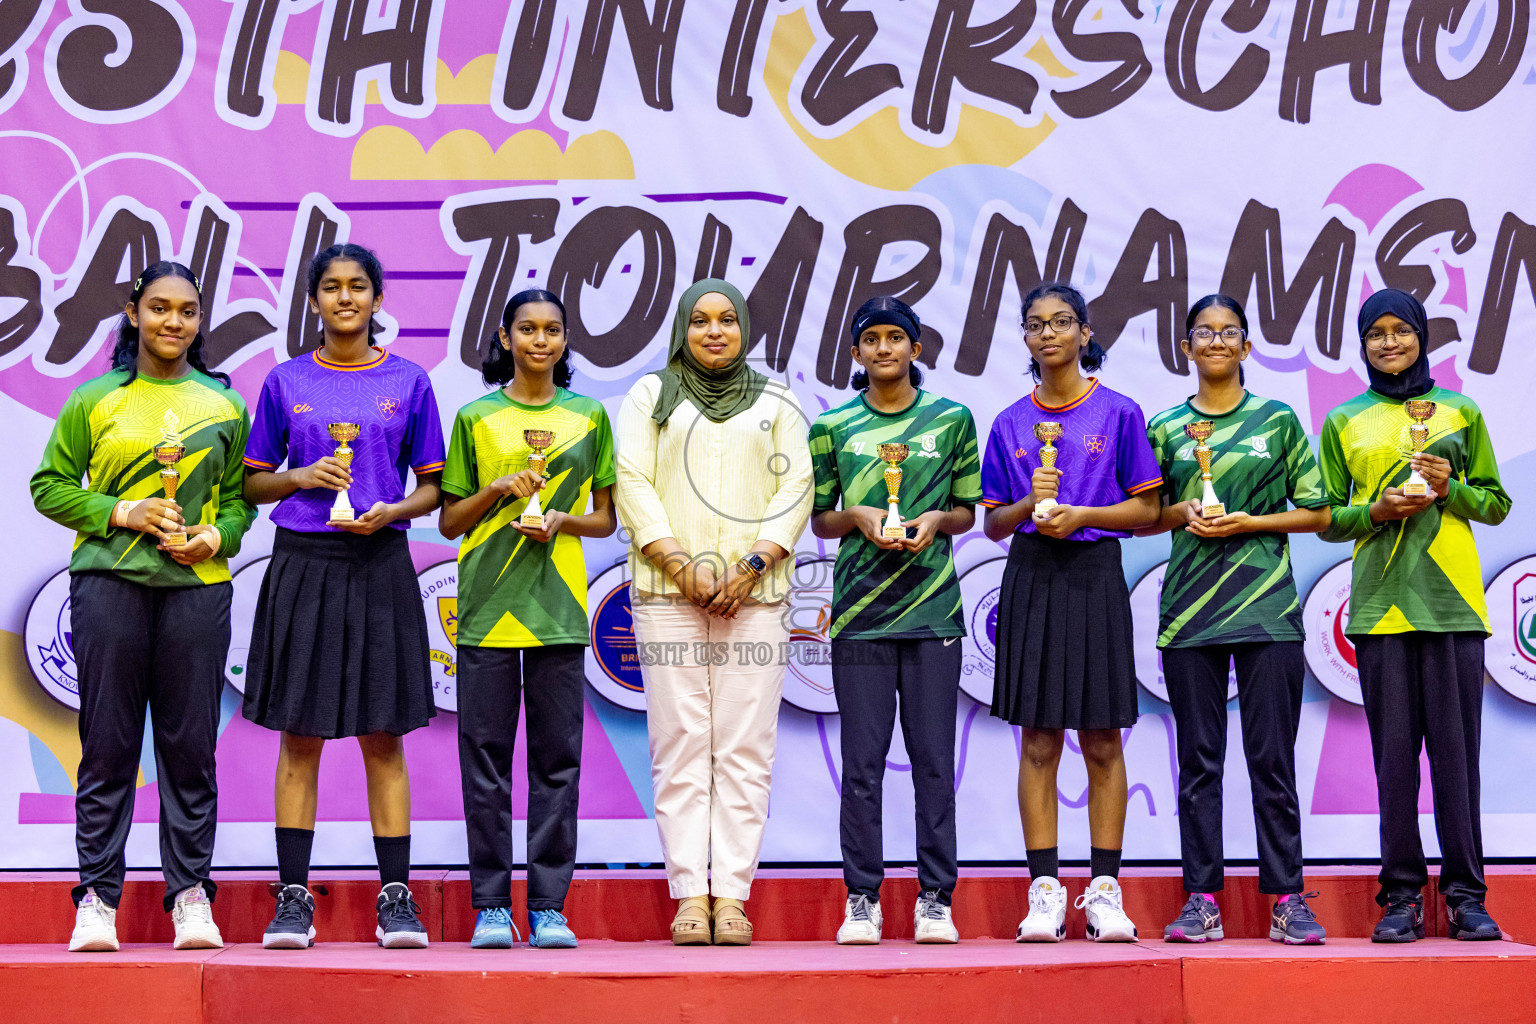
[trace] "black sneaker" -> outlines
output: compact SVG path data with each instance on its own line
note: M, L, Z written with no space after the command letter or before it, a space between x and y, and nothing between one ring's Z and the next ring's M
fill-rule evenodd
M1478 900L1462 902L1459 906L1448 907L1449 933L1450 938L1465 940L1500 940L1503 936L1500 928L1487 911L1483 902Z
M1372 942L1403 943L1423 938L1425 933L1422 895L1417 893L1409 894L1398 893L1388 896L1382 919L1375 928L1372 935Z
M1183 942L1200 943L1208 941L1222 941L1224 934L1219 909L1213 900L1200 893L1191 893L1179 916L1165 928L1165 942Z
M262 946L267 949L304 949L313 946L315 934L313 926L314 898L305 886L296 884L288 885L273 882L272 889L277 901L275 916L264 932Z
M403 883L390 883L383 888L377 900L377 913L378 923L376 934L379 945L388 948L424 948L428 946L428 935L418 916L421 908L415 902L409 889Z
M1279 899L1273 907L1269 940L1292 944L1323 944L1326 940L1326 930L1317 922L1314 914L1306 901L1321 895L1316 891L1300 894L1290 894Z

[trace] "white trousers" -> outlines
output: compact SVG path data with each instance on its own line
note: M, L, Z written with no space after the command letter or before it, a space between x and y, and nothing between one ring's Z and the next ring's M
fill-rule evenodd
M671 898L712 895L747 900L758 863L768 811L779 709L785 670L781 654L789 638L782 604L743 605L736 619L713 618L687 601L632 593L633 624L640 649L645 690L656 818L664 854Z

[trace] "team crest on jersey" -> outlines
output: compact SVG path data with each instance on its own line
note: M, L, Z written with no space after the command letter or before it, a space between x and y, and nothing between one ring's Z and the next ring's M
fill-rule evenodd
M1095 461L1107 450L1107 437L1103 435L1084 435L1083 444L1090 460Z
M1248 440L1252 450L1249 454L1255 457L1263 458L1267 459L1272 457L1267 448L1267 440L1263 437L1254 437Z
M399 409L400 405L399 399L384 397L378 397L376 400L377 406L382 414L387 418L391 418Z
M921 437L921 443L922 447L925 452L934 452L936 447L936 439L934 434L926 434Z

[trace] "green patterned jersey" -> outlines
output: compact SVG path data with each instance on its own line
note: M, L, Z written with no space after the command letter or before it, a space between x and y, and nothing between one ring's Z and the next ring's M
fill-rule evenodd
M1469 397L1438 387L1423 397L1436 403L1426 451L1451 461L1451 478L1447 496L1405 520L1372 524L1369 509L1387 487L1401 487L1409 475L1409 418L1402 402L1369 390L1329 412L1321 437L1322 471L1332 507L1332 524L1322 537L1327 540L1355 542L1347 635L1409 632L1489 632L1483 579L1469 520L1495 526L1507 516L1512 502L1500 483L1497 464L1482 412Z
M459 552L456 642L460 645L507 648L591 642L586 604L587 580L581 539L561 532L547 544L531 540L512 527L526 509L529 499L503 495L462 539ZM547 481L539 496L543 510L586 515L591 492L613 485L616 475L612 430L601 402L560 388L552 402L535 408L514 402L499 389L464 406L456 416L442 479L443 490L462 499L495 479L527 469L531 449L524 440L524 429L548 430L555 434L544 471Z
M82 384L68 396L30 486L36 506L44 515L78 532L69 566L71 572L110 571L132 582L158 587L191 586L229 581L228 559L238 553L241 539L255 518L255 510L242 498L242 462L250 427L248 410L238 393L196 370L172 381L137 376L127 385L128 371L115 370ZM176 467L180 475L176 498L187 524L213 524L221 534L218 555L186 567L175 562L150 535L109 524L116 502L164 496L160 465L152 451L172 423L186 451Z
M819 416L811 428L809 442L816 483L814 513L861 505L886 509L885 463L878 456L881 443L905 443L910 447L899 488L899 512L905 521L928 511L975 504L981 500L980 459L974 420L966 406L922 390L905 411L886 415L868 405L863 394ZM849 639L880 639L965 636L960 589L953 562L950 536L939 532L930 546L918 554L877 548L856 529L841 539L835 565L831 637Z
M1172 548L1161 595L1158 647L1189 647L1218 643L1287 641L1303 639L1300 605L1292 573L1286 534L1268 532L1205 539L1180 528L1173 533ZM1212 420L1212 476L1216 494L1228 510L1264 516L1285 512L1290 505L1310 509L1328 506L1319 469L1301 425L1290 406L1247 393L1236 408L1218 417L1198 412L1188 401L1154 416L1147 433L1163 474L1169 504L1198 499L1203 495L1201 472L1184 425L1200 420Z

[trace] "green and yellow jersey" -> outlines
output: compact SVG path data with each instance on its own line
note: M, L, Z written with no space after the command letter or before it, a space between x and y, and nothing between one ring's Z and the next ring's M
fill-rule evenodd
M236 392L195 369L172 381L137 376L128 384L128 371L115 370L82 384L68 396L30 486L36 507L47 517L78 532L69 566L71 572L106 571L147 586L172 587L218 583L230 580L227 561L239 551L241 539L254 520L256 511L242 498L242 462L251 423L244 401ZM158 541L151 535L109 524L116 502L164 496L161 469L153 450L173 423L186 450L176 467L180 475L176 498L188 525L212 524L220 531L218 555L187 567L157 548Z
M586 606L587 576L580 537L559 532L548 544L529 540L511 525L520 519L529 499L503 495L462 539L459 550L457 643L461 646L512 648L591 642ZM539 496L542 510L586 515L591 492L613 485L616 475L612 429L601 402L560 388L550 403L534 408L513 401L500 389L463 407L455 418L442 480L443 490L459 498L468 497L499 477L527 470L531 449L524 440L525 429L548 430L554 434L544 471L547 481Z
M1437 404L1425 451L1451 461L1449 495L1405 520L1372 524L1368 507L1389 487L1401 487L1409 475L1409 419L1403 403L1370 390L1330 411L1321 434L1321 467L1332 510L1332 524L1322 535L1326 541L1355 541L1349 621L1345 632L1350 635L1385 634L1413 631L1489 633L1483 578L1469 520L1495 526L1507 516L1512 501L1500 482L1497 464L1482 412L1469 397L1436 387L1422 397Z

